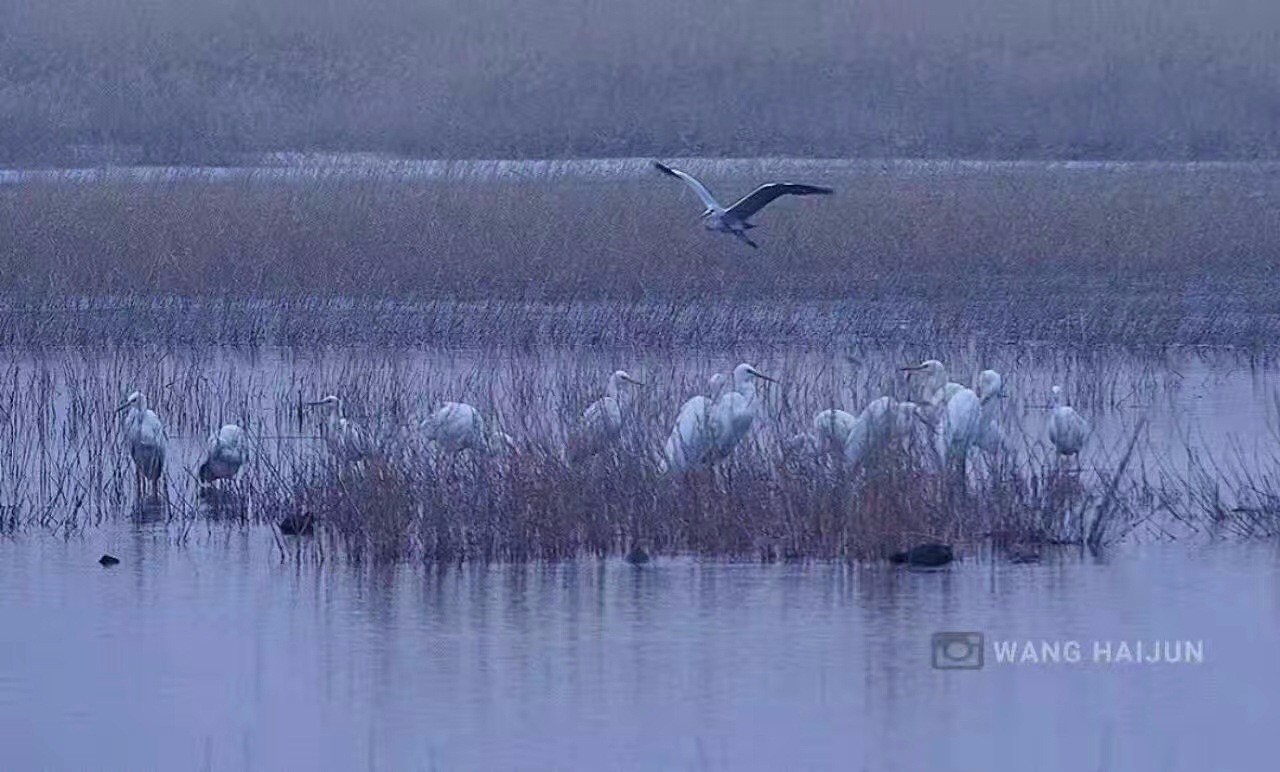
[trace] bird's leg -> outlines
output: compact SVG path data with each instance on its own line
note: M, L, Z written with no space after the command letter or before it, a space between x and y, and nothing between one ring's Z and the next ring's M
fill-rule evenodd
M742 241L753 248L758 248L758 245L750 238L746 234L744 230L732 230L733 234Z

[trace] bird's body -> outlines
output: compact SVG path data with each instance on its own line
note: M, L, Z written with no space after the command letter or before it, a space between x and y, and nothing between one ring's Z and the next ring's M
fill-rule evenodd
M710 417L711 399L703 395L695 395L684 403L678 412L674 427L664 446L664 456L667 470L679 473L704 465L707 451L711 444Z
M135 485L137 493L141 495L144 488L149 485L153 493L157 493L164 470L167 440L163 425L156 413L148 408L146 398L141 392L134 391L116 411L127 411L124 422L124 438L135 467Z
M970 448L976 444L979 438L982 426L982 408L981 401L973 390L963 387L946 401L943 413L940 436L942 457L958 459L957 463L962 463Z
M846 444L857 422L857 417L846 411L838 409L826 409L815 414L812 422L813 426L813 436L816 440L819 453L828 453L836 455L843 455L846 450Z
M709 230L730 234L754 248L759 246L746 235L746 231L756 226L748 219L780 196L788 195L825 195L833 193L832 189L818 186L794 183L765 183L729 207L722 206L702 183L687 173L654 160L654 166L663 173L681 180L692 189L705 207L702 217L704 227Z
M208 438L205 452L198 470L198 478L201 484L210 484L220 479L234 479L248 458L248 449L244 431L236 424L226 424Z
M469 404L458 402L446 402L420 422L424 438L446 452L455 453L467 450L487 449L485 423L478 410Z
M1065 404L1060 386L1056 385L1052 387L1053 407L1047 425L1049 439L1061 456L1069 458L1077 457L1089 435L1090 429L1088 422L1071 407Z
M899 402L888 396L881 396L868 404L855 420L844 444L844 458L848 464L855 466L867 458L886 449L894 440L906 435L918 421L916 409L912 404Z
M624 371L619 370L610 375L604 396L590 405L584 412L578 424L570 434L567 454L570 461L578 461L597 454L615 445L622 435L623 419L619 388L624 383L643 385Z
M708 465L714 460L714 433L712 425L712 411L717 399L721 396L727 382L723 373L715 373L709 380L709 395L695 395L682 404L671 432L663 447L663 464L666 471L680 473Z
M710 426L713 437L709 451L712 455L711 463L727 458L741 441L750 431L755 412L756 387L754 382L757 378L770 381L774 380L744 362L734 369L731 389L723 394L710 409Z
M354 462L362 460L371 454L371 448L368 439L358 425L345 417L341 400L337 396L329 395L320 400L306 404L315 407L323 407L327 412L323 430L324 439L334 456L342 460Z
M922 415L934 428L934 442L939 461L945 466L950 458L962 471L968 449L978 441L982 423L981 401L974 391L962 385L948 380L946 368L937 360L927 360L918 365L902 368L909 373L909 379L919 373L922 377L921 388L917 390L925 399L916 399Z
M976 444L984 453L993 454L1000 452L1004 447L1004 436L998 419L1003 405L1001 401L1005 396L1002 377L997 371L989 369L981 372L978 377L975 390L981 404L980 424Z
M455 454L464 451L471 451L488 455L504 455L515 450L515 440L509 435L498 430L489 431L483 418L478 410L468 403L446 402L420 423L424 438L442 451Z

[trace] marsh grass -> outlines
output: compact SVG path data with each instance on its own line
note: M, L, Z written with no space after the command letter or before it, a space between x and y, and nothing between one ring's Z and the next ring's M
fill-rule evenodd
M700 228L689 194L637 161L606 162L607 171L536 178L505 176L422 179L378 167L363 175L264 173L236 178L25 182L0 186L0 220L8 224L0 252L0 340L11 345L376 345L668 347L673 349L775 342L820 346L860 340L933 342L963 338L1089 346L1224 345L1265 351L1280 334L1274 267L1280 259L1280 186L1274 173L1245 166L1052 170L1041 168L764 161L687 163L726 198L744 192L766 175L797 175L838 188L830 199L779 202L761 216L759 252Z
M1168 409L1180 383L1168 366L1052 349L1035 354L1015 348L935 348L966 382L965 365L1003 369L1011 396L1001 419L1010 451L997 461L975 456L964 484L943 475L921 454L885 453L858 470L783 453L783 438L808 427L814 411L835 405L854 409L882 393L902 394L895 367L920 355L907 347L866 347L850 362L846 352L804 353L793 348L763 347L740 353L784 381L763 391L753 432L722 468L677 478L663 474L656 457L682 399L703 389L708 372L730 368L730 360L656 352L591 355L550 349L410 352L373 349L250 351L124 348L98 357L75 352L27 352L0 373L6 388L0 407L0 524L9 532L36 527L70 535L122 517L166 520L183 539L193 528L273 526L282 556L437 562L555 560L624 554L634 545L658 554L698 554L757 560L878 559L920 541L946 541L969 553L987 545L1073 544L1101 549L1121 539L1269 536L1280 528L1280 459L1246 459L1242 448L1208 444L1172 449L1141 422ZM146 391L170 434L167 502L135 502L114 406L133 387ZM491 424L517 437L517 448L505 456L444 456L421 443L414 420L449 398L473 402ZM568 429L620 363L647 382L625 394L626 429L617 450L571 465L562 453ZM1098 429L1080 474L1062 471L1040 437L1048 384L1060 380ZM253 458L240 480L213 495L199 496L192 473L206 434L230 419L244 424L253 440ZM330 392L342 395L349 415L376 438L377 455L355 466L330 457L317 432L318 417L298 409L299 402ZM315 539L284 537L274 527L285 517L310 515L317 526Z

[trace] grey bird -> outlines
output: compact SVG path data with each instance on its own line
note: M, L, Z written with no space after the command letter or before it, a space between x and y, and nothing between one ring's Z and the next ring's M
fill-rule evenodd
M754 248L758 246L745 232L757 226L748 220L775 199L785 195L829 195L835 191L831 188L788 182L774 182L763 184L735 203L727 208L718 203L706 187L696 179L685 172L668 166L658 161L653 161L655 168L665 174L682 180L693 190L706 208L701 216L706 229L732 235Z

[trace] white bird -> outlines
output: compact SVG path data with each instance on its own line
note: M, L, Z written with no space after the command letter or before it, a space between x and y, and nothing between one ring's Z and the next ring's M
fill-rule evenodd
M812 421L813 431L794 434L783 441L784 456L797 459L816 459L827 455L843 456L847 439L856 421L856 417L846 411L838 409L829 409L816 412Z
M208 438L204 455L197 474L200 484L211 484L220 479L234 479L248 459L248 449L244 431L237 424L226 424Z
M976 392L981 404L980 424L976 444L984 453L993 454L1002 450L1004 441L1003 432L997 420L1002 406L1001 400L1005 397L1002 377L996 370L986 369L979 374L976 384Z
M124 437L135 466L135 488L137 495L142 496L145 485L149 483L153 494L157 494L164 468L167 440L162 423L156 413L148 408L145 396L139 391L133 391L118 408L116 412L128 410L124 422Z
M913 376L920 375L918 389L914 390L912 400L918 404L926 405L937 410L949 399L965 387L958 383L949 381L947 371L939 360L926 360L918 365L903 367L903 371L907 372L908 383L913 384Z
M814 415L812 422L813 428L813 436L817 444L818 452L822 454L844 455L848 439L857 422L857 417L846 411L838 409L828 409L820 411Z
M370 455L370 445L362 430L353 422L345 417L341 400L336 395L328 395L320 400L306 403L308 407L324 407L327 413L324 428L324 437L332 453L338 458L349 461L358 461Z
M940 454L942 460L953 459L962 472L969 449L978 441L981 429L981 402L973 390L963 387L952 395L945 403L939 434Z
M664 446L663 471L682 473L704 465L708 462L708 451L714 441L711 426L711 410L715 401L720 395L726 383L724 373L716 373L709 379L709 396L700 394L692 397L682 404L677 416L675 424Z
M945 367L937 360L927 360L918 365L901 368L909 373L908 378L918 372L923 374L922 393L926 398L923 402L916 400L923 409L921 415L935 427L935 448L944 467L951 458L962 471L968 450L978 439L981 426L981 402L974 391L960 384L948 380Z
M1070 458L1078 456L1090 432L1089 423L1071 407L1065 404L1061 387L1055 384L1051 389L1053 406L1047 425L1049 439L1062 457Z
M711 463L728 457L737 445L749 432L754 419L756 390L755 380L759 379L772 382L776 380L760 372L750 364L742 363L733 370L732 388L721 396L712 407L710 413L710 426L713 441L708 451L711 455Z
M418 424L424 432L424 438L446 452L455 453L467 450L494 455L502 455L513 450L516 444L511 436L499 431L487 432L485 423L478 410L470 404L457 402L447 402Z
M869 456L882 451L895 439L906 436L909 431L921 421L915 404L899 402L888 396L882 396L869 403L853 422L843 445L843 454L846 462L852 466L856 466Z
M763 184L746 196L727 208L718 203L706 187L689 174L654 161L654 167L665 174L682 180L694 191L706 208L701 216L706 229L733 235L755 249L758 245L746 235L746 231L757 226L749 222L749 218L779 197L786 195L827 195L835 192L829 188L805 184L776 182Z
M620 385L627 383L643 386L643 383L622 370L617 370L609 377L604 397L594 402L584 411L578 425L570 434L568 440L567 456L570 461L578 461L597 454L614 445L621 436L623 420L619 394Z

